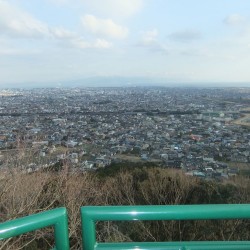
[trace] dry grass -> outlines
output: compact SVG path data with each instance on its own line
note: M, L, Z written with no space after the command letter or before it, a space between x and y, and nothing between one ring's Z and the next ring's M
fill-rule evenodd
M250 203L250 181L246 179L236 179L233 183L219 184L212 182L203 182L197 179L184 176L181 172L173 170L154 168L141 168L128 171L124 170L111 177L99 177L94 173L74 174L70 175L64 172L58 173L43 173L23 174L13 173L0 180L0 215L1 222L57 207L66 206L69 216L69 229L71 249L81 249L80 207L87 205L143 205L156 204L154 205L177 204L212 203ZM249 223L237 221L233 223L224 222L220 224L193 222L185 225L181 222L158 222L152 223L138 222L131 225L111 222L97 224L98 231L97 238L101 241L127 241L136 240L140 241L179 240L185 240L226 239L250 239L249 232ZM30 249L46 249L53 244L52 229L43 229L25 236L21 236L11 240L3 241L0 249L24 249L24 245L29 243ZM204 236L202 230L209 230L214 233ZM239 228L246 233L240 233Z

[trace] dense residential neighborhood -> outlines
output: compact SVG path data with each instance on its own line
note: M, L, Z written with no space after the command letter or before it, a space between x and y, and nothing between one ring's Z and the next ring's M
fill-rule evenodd
M128 166L132 162L147 162L165 167L182 169L188 175L209 179L214 178L220 180L227 179L239 173L238 163L245 164L250 170L250 88L176 88L152 87L125 87L123 88L66 88L1 90L0 95L0 171L7 172L11 169L18 169L24 172L31 172L58 166L73 172L81 172L110 166L112 163L127 162Z

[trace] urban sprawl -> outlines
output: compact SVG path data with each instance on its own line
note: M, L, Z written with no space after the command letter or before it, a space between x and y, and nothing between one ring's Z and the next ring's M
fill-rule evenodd
M108 167L114 163L146 163L171 168L179 169L189 175L209 179L213 178L219 180L227 179L239 174L241 164L250 169L250 88L175 88L153 87L125 87L123 88L61 88L0 90L0 172L5 173L12 171L18 171L30 173L50 168L62 167L62 171L67 165L67 171L72 172L94 171L100 168Z

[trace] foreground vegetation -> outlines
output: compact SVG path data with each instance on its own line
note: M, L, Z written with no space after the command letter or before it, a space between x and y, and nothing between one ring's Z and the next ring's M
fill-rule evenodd
M91 205L146 205L203 204L236 203L250 203L250 180L242 177L223 183L202 180L186 176L180 171L155 167L133 167L129 168L114 166L111 169L93 173L69 174L63 171L59 172L44 172L29 174L14 174L7 176L0 181L0 222L54 208L63 206L67 207L69 215L70 244L72 249L81 249L80 206ZM248 220L214 221L165 221L143 222L104 222L96 224L98 231L97 236L99 241L171 241L194 240L250 240L250 224ZM49 249L53 243L53 230L45 228L32 233L4 241L0 244L0 249Z

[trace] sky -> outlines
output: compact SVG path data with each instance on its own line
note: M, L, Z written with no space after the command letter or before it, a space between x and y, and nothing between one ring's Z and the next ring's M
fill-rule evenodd
M14 84L19 87L27 83L35 87L48 83L54 83L59 84L64 81L75 81L83 79L117 79L126 78L133 83L133 79L148 79L152 82L171 83L214 83L218 85L229 82L237 87L241 83L250 87L250 0L210 0L206 1L196 0L0 0L0 87Z

